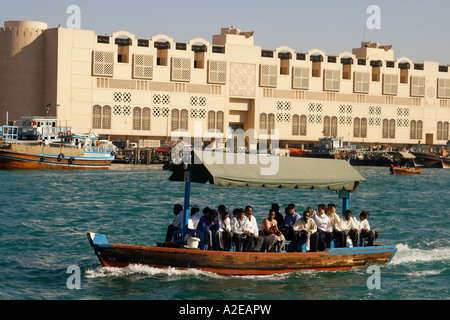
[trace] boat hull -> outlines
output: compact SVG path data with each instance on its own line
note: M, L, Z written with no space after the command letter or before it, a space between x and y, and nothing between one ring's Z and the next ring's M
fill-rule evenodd
M421 167L442 168L442 165L440 157L436 155L427 153L420 153L412 152L412 153L415 157L414 161L416 166Z
M194 249L112 244L107 243L97 244L93 241L94 236L88 234L89 239L99 260L104 267L124 267L134 264L144 265L157 268L166 268L185 269L192 268L227 276L243 276L279 274L305 270L332 271L347 269L371 264L388 263L393 257L397 250L394 245L378 245L370 247L342 248L328 249L323 252L310 252L276 253L212 251Z
M40 155L26 154L8 151L9 150L0 150L0 169L90 169L107 170L111 165L113 159L98 157L98 159L93 158L86 159L82 157L59 157L55 155L46 155L44 156Z
M450 157L441 157L442 168L450 168Z
M422 170L421 168L404 168L393 166L391 163L391 168L390 170L392 174L408 175L415 174L419 174L423 171Z

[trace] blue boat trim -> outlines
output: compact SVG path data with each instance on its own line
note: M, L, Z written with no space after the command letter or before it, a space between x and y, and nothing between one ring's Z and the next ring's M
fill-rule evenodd
M106 236L101 234L93 233L88 233L88 237L92 245L93 246L107 248L109 248L114 247L108 241Z

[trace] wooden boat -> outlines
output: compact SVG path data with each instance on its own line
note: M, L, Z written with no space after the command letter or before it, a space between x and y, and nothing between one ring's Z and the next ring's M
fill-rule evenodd
M442 169L443 168L450 168L450 156L445 156L447 157L441 156Z
M290 152L290 156L293 157L302 157L311 152L311 150L307 150L295 148L288 148L288 149Z
M350 248L329 248L321 252L283 252L279 253L257 252L212 251L195 248L186 245L185 239L193 235L201 239L203 235L200 231L188 229L189 203L191 182L212 182L217 187L237 187L332 190L338 191L343 203L343 211L348 209L350 192L356 190L360 182L365 180L348 162L325 159L316 159L300 157L271 157L267 155L257 155L194 151L193 156L194 161L188 165L180 164L174 169L170 181L185 181L185 199L183 215L183 229L174 233L174 241L154 246L141 246L109 243L106 236L92 232L87 233L89 242L103 267L125 267L131 264L140 264L158 268L171 268L182 269L193 268L228 276L265 275L305 270L339 270L363 266L368 264L389 263L398 249L393 245L377 243L373 246L362 246ZM270 160L277 164L275 169Z
M427 167L438 168L442 168L441 160L439 155L426 152L412 152L412 153L415 157L415 163L417 167Z
M109 168L114 158L114 151L111 145L102 145L97 137L87 136L70 135L66 136L61 136L62 142L54 143L47 145L41 141L10 141L4 144L0 150L0 169L96 169L105 170Z
M104 235L88 233L88 239L102 265L106 267L125 267L131 264L139 264L157 268L169 268L184 269L193 268L222 275L229 276L266 275L306 270L329 271L334 271L363 266L367 264L384 263L390 262L396 251L395 246L379 244L371 247L338 248L328 249L322 252L289 252L283 253L214 251L185 248L178 248L151 246L143 246L116 244L110 244Z
M412 174L418 174L422 173L422 169L420 168L410 168L394 166L395 165L391 164L390 172L393 174L401 174L405 175Z

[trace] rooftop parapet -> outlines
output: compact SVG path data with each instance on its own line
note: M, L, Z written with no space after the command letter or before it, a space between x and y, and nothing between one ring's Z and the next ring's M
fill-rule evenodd
M238 29L233 26L229 28L221 28L221 35L213 35L213 44L218 45L233 44L244 45L248 45L253 46L254 42L253 31L242 31Z

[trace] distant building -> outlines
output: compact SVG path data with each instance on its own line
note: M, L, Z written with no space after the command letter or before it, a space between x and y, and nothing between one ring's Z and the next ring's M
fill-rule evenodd
M186 43L178 42L166 35L157 35L147 39L139 39L129 32L121 31L108 35L98 35L93 31L62 28L47 28L46 23L25 21L8 21L0 31L0 123L4 124L7 110L10 120L18 120L21 116L40 115L57 116L58 126L71 126L73 132L82 133L93 131L109 139L168 141L175 129L187 129L192 137L202 136L207 129L215 129L223 133L229 128L254 129L247 142L257 146L261 130L279 129L280 145L301 145L315 142L324 137L342 137L353 144L376 145L424 144L445 145L449 139L450 105L450 74L447 65L427 61L416 63L405 57L395 59L392 47L364 41L360 48L334 56L317 49L299 53L286 45L270 51L254 45L253 32L244 32L233 27L222 29L220 34L212 36L212 42L197 37Z

